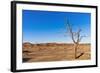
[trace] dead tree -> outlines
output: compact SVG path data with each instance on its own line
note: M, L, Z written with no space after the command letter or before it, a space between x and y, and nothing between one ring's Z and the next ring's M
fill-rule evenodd
M81 36L81 31L83 30L79 29L77 30L79 31L75 32L73 31L72 26L69 22L69 20L66 25L67 29L68 32L66 33L70 33L69 34L74 44L74 49L75 55L75 59L77 59L83 55L84 53L85 52L81 52L80 55L77 55L77 51L79 47L80 41L81 41L83 37L84 37L86 36Z

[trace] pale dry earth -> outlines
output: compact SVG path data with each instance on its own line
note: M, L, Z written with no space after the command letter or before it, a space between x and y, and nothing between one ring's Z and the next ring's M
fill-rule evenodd
M23 51L22 52L23 62L38 62L53 61L64 61L64 60L68 61L71 60L69 61L76 60L87 60L91 59L91 49L90 44L80 44L78 49L77 52L77 56L81 54L81 53L85 53L77 59L75 59L75 55L74 46L73 44L57 43L47 43L33 44L26 42L28 43L23 43Z

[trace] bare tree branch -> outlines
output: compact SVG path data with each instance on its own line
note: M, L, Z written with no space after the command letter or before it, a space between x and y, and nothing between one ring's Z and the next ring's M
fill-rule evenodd
M79 41L81 41L83 37L87 37L85 35L84 36L80 36Z

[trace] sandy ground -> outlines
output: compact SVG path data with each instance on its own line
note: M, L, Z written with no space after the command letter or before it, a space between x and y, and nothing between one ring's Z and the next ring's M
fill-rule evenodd
M91 59L91 53L90 55L91 50L89 49L91 49L90 44L80 44L78 49L77 52L77 56L81 54L81 53L85 53L83 55L76 59L75 60L75 56L74 45L73 44L69 44L61 43L60 44L56 43L49 43L35 44L27 43L23 43L23 52L22 50L23 54L22 52L23 62L38 62L53 61L64 61L64 60L68 61L71 60L69 61L76 60L86 60Z

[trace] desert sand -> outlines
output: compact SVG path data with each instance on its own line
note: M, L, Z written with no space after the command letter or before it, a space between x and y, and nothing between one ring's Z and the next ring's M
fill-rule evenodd
M22 54L23 62L40 62L55 61L66 61L81 60L87 60L91 59L91 46L90 48L91 45L86 43L84 44L80 44L78 49L77 50L77 55L81 54L79 53L85 53L83 55L76 59L75 58L75 52L74 45L73 44L63 43L45 43L33 44L28 42L24 42L22 46L23 46Z

